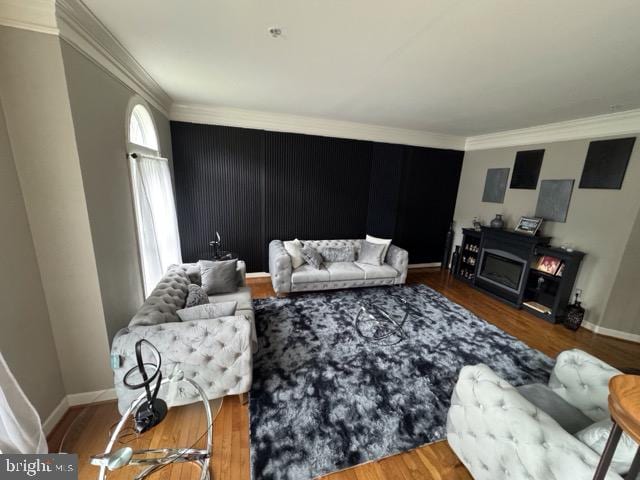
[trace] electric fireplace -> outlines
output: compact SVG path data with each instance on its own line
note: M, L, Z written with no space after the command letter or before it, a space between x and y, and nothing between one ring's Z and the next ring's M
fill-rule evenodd
M477 276L487 282L513 293L518 294L521 290L525 272L527 261L519 257L508 252L496 249L485 249L482 250L479 269L478 270Z

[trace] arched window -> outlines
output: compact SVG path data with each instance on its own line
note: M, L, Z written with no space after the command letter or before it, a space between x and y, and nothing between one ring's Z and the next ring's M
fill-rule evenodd
M144 105L137 103L131 110L129 122L129 142L138 146L144 147L155 152L159 152L158 141L154 123L150 113Z
M170 265L182 262L174 197L168 159L160 157L158 138L153 118L147 108L138 98L134 98L131 103L128 116L127 135L131 173L132 190L138 235L138 242L144 286L145 297L149 295Z

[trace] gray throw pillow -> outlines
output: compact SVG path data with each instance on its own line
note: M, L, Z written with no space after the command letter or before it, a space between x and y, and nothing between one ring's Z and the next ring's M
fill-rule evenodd
M305 244L301 250L302 256L306 262L314 268L319 269L322 267L323 261L322 257L318 251L314 248L309 245Z
M375 244L367 241L363 241L358 257L358 262L360 263L373 265L378 266L382 265L384 259L383 257L385 248L385 244Z
M188 264L186 267L186 273L189 278L189 281L193 284L201 286L201 274L199 265L197 264Z
M188 293L185 304L185 308L187 308L199 305L208 304L209 300L207 295L205 291L199 285L193 284L188 285Z
M236 315L235 314L237 306L237 301L229 301L231 302L210 303L203 305L199 305L179 310L176 312L179 318L183 321L210 319Z
M208 295L237 292L238 288L237 259L224 261L215 261L201 260L198 262L201 271L202 287Z
M324 247L320 249L320 253L322 257L325 262L355 262L355 247L352 245L345 245L341 247Z

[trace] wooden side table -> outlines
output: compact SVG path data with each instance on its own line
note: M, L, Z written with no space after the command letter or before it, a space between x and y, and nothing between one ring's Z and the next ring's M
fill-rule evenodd
M594 476L594 480L604 480L610 465L613 456L623 431L635 441L640 444L640 375L618 375L610 379L608 403L613 425L612 429ZM625 478L629 480L637 480L640 470L640 448L638 448L628 474Z

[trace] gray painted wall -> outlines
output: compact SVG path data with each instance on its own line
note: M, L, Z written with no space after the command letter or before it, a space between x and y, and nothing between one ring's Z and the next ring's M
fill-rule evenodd
M9 137L37 259L66 394L89 392L113 386L113 378L109 363L109 348L84 189L70 108L59 40L57 36L0 26L0 92ZM33 352L28 367L33 370L43 367ZM31 342L14 346L32 352Z
M466 152L463 166L454 218L456 222L459 243L461 226L471 226L473 217L478 216L487 224L497 213L503 213L508 227L514 227L521 215L534 216L540 184L536 190L507 189L503 204L481 202L487 168L509 167L512 175L516 151L544 148L545 153L539 180L548 179L576 179L566 223L546 222L542 225L544 234L552 236L554 245L566 243L587 253L582 265L577 281L577 287L584 290L584 304L588 310L586 321L603 327L634 334L640 334L640 323L637 318L605 312L608 300L613 294L625 301L631 302L637 294L633 290L633 286L617 280L624 253L629 241L633 225L640 209L640 195L637 190L640 183L640 141L636 142L621 190L578 189L578 185L590 140L578 140L520 147L503 148ZM635 255L630 246L629 259Z
M117 79L65 41L60 41L85 192L107 329L110 342L119 329L125 327L143 300L143 293L130 181L128 161L126 157L126 135L127 109L134 92ZM158 131L161 154L171 159L171 140L168 120L157 109L151 108Z
M4 113L0 103L0 224L5 226L0 237L0 272L0 302L3 306L1 320L0 350L16 378L44 421L61 401L65 393L47 307L25 207L6 127Z

